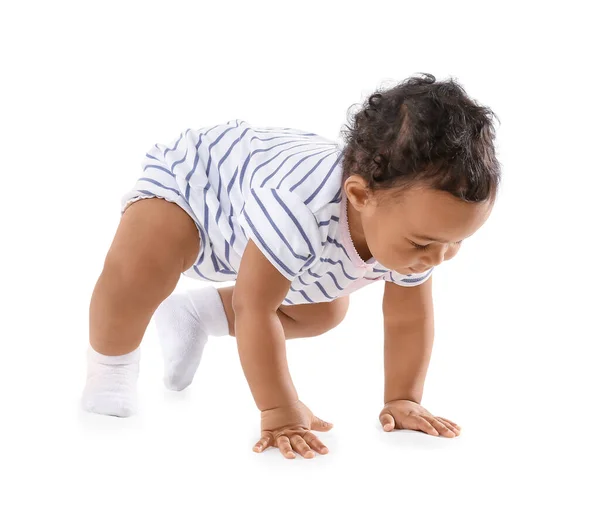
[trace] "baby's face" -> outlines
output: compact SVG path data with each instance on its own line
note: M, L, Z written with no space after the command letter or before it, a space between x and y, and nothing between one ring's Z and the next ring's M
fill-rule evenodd
M459 250L463 241L475 233L485 223L491 212L494 205L491 201L473 204L462 201L449 193L422 187L408 190L401 196L395 190L381 190L365 197L359 188L353 189L351 182L345 182L347 198L354 208L355 218L359 218L362 232L357 234L356 246L364 245L376 260L389 269L405 274L422 272L454 257Z

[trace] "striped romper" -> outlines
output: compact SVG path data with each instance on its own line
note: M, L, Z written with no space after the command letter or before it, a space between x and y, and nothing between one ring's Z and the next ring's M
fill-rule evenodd
M185 210L195 222L201 239L201 248L195 263L182 274L188 277L215 282L235 280L246 244L250 238L280 273L292 282L283 305L328 302L378 280L390 281L403 286L416 286L427 280L433 268L423 273L404 275L385 268L373 258L363 261L351 241L347 219L347 199L341 185L342 170L340 145L314 133L291 128L257 127L238 119L226 123L198 129L188 129L167 145L155 144L147 153L142 162L143 174L121 200L121 215L129 203L145 198L159 197L175 203Z

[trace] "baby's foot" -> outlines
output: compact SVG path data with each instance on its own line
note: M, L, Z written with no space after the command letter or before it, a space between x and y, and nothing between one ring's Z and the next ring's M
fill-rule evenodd
M158 307L154 314L154 318L163 355L165 372L163 381L166 387L173 390L181 391L191 384L202 357L203 351L209 336L220 336L228 334L228 323L220 296L214 287L207 288L172 294Z
M81 401L83 407L86 411L106 415L122 417L127 417L135 413L137 406L137 398L136 387L139 371L140 348L122 356L109 356L98 353L90 345L87 352L87 378Z

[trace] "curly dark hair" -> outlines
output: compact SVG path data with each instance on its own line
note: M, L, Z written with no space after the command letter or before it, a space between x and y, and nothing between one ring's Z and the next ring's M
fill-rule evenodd
M424 77L414 76L387 90L379 90L368 97L349 125L341 133L346 143L342 152L342 182L352 174L357 174L364 178L371 190L396 188L400 190L424 184L434 189L446 191L467 202L483 202L489 199L495 200L500 181L500 164L496 158L494 145L495 133L492 117L497 117L488 107L478 106L455 80L437 81L433 75L423 73Z

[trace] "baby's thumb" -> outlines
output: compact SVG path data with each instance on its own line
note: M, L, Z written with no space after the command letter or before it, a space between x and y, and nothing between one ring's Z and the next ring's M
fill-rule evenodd
M395 430L395 421L393 416L389 413L385 412L386 413L381 413L379 418L384 431L388 432L393 430L394 428Z
M313 417L311 425L311 429L317 431L326 431L330 430L333 426L333 424L328 422L324 421L317 417Z

